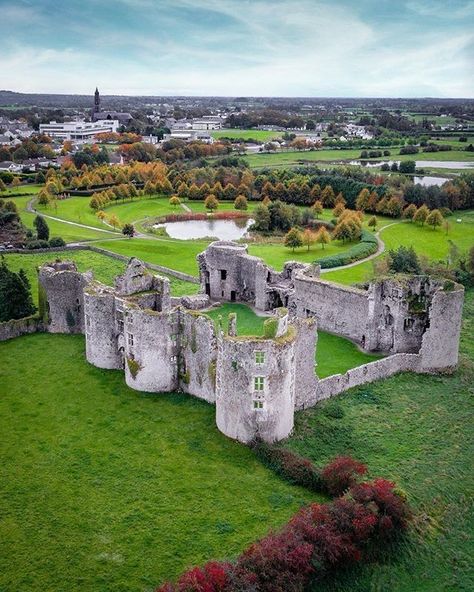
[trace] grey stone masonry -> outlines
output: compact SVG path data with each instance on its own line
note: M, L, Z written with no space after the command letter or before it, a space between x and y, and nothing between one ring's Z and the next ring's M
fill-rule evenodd
M464 288L454 283L421 276L392 277L373 282L366 290L339 285L320 279L318 266L288 261L281 272L276 272L259 259L248 255L246 245L218 240L198 256L202 293L196 296L170 297L170 280L153 273L138 259L131 258L126 269L111 288L93 280L91 273L79 273L72 262L57 262L44 265L39 271L40 316L30 323L0 327L0 339L36 330L85 334L87 360L99 368L124 370L126 383L133 389L153 393L182 391L216 405L216 425L223 433L244 443L257 438L270 442L284 439L292 432L295 410L306 408L355 386L390 376L400 371L423 372L452 371L457 365ZM383 352L387 357L323 379L318 378L315 366L318 328L351 339L363 350ZM264 336L239 336L235 314L216 324L204 312L220 300L246 302L259 310L273 313L265 323Z

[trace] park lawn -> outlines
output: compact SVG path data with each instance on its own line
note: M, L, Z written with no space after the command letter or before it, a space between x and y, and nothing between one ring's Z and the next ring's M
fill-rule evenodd
M434 260L445 258L448 253L450 241L463 251L474 245L474 210L468 211L459 211L448 218L450 228L448 233L442 228L434 229L426 225L420 226L411 222L405 221L381 231L381 237L385 244L387 250L394 249L401 245L409 247L413 246L418 253L425 255ZM462 222L456 222L458 218Z
M316 373L320 379L334 374L343 373L352 368L384 357L376 354L369 354L360 350L355 343L339 336L322 331L318 331L318 336L316 352ZM252 335L259 336L263 335L263 324L268 315L264 316L256 314L253 309L242 303L230 303L226 302L204 313L215 321L222 317L222 328L226 333L228 324L228 315L235 312L237 316L237 329L238 335Z
M136 592L153 589L165 579L176 577L183 569L214 558L221 559L235 557L250 543L286 521L302 504L319 497L286 483L260 464L250 449L222 435L215 426L215 407L185 394L151 394L135 392L124 384L123 372L97 369L85 361L83 336L36 334L0 343L1 383L0 409L2 436L0 443L0 494L2 501L2 520L0 524L0 590L91 592L124 590Z
M379 591L402 592L467 592L474 589L472 559L474 555L472 497L474 478L472 467L473 434L472 419L474 412L472 389L474 382L474 291L466 292L462 335L460 365L455 374L434 376L405 373L351 390L312 409L297 413L294 434L282 445L311 459L319 466L338 455L350 455L369 465L369 476L382 476L396 482L406 493L414 514L412 525L405 540L378 561L342 572L336 579L318 583L313 592L360 592Z
M337 270L328 269L326 273L323 269L321 275L322 279L342 284L349 285L360 283L370 280L373 276L373 260L370 260L351 267Z
M6 254L5 258L10 270L17 271L22 267L27 275L31 285L33 298L36 305L38 304L38 289L37 268L45 263L54 261L58 259L71 261L75 262L79 271L83 272L91 270L94 272L94 278L105 284L112 286L116 277L124 272L126 263L96 252L84 250L85 251L63 251L43 253ZM196 293L199 289L199 285L160 273L170 280L171 295L180 296Z
M0 192L0 199L18 195L19 194L25 194L36 195L41 189L44 185L32 184L25 185L21 185L16 187L8 187L5 192Z
M307 246L293 250L290 248L285 247L283 243L265 243L259 244L249 243L249 254L255 256L262 258L267 264L277 270L282 270L286 261L297 261L305 263L311 263L327 256L337 254L348 250L354 243L346 243L344 244L340 241L333 241L323 249L320 245L313 245L308 252Z
M164 239L146 239L134 238L120 240L100 241L96 243L96 246L130 257L137 257L146 262L164 266L179 271L195 276L199 275L196 256L208 246L209 242L204 241Z
M121 223L132 223L151 216L156 217L172 213L183 213L182 207L174 207L169 204L169 197L157 196L155 197L144 197L133 200L128 200L107 206L104 210L108 220L112 215L116 215ZM51 205L44 207L37 205L35 206L38 211L53 216L78 223L97 227L103 229L110 229L110 227L101 222L94 211L89 207L90 197L72 197L67 199L57 201L57 208L53 208Z
M246 140L256 140L262 142L266 142L272 139L281 139L284 132L280 131L273 131L249 129L245 130L232 128L224 129L213 131L211 132L211 136L216 139L223 138Z

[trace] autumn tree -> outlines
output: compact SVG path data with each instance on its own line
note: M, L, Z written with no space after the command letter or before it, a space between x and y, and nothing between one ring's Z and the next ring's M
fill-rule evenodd
M169 204L175 208L181 204L181 200L180 199L176 194L169 199Z
M211 193L211 194L207 195L207 196L204 203L206 209L212 212L212 211L217 209L219 205L219 201L217 200L216 196Z
M321 200L325 208L326 207L333 207L335 202L335 196L334 191L331 185L326 185L321 194Z
M315 236L312 230L308 228L306 228L302 234L302 239L303 245L307 246L307 250L309 251L311 246L315 241Z
M365 188L361 190L356 199L355 205L357 210L364 211L368 209L370 193L368 189L366 188Z
M310 196L313 201L316 202L316 201L320 201L321 197L321 189L320 185L316 183L312 188L310 192Z
M376 216L372 216L368 221L368 226L375 230L377 225L377 220Z
M321 201L320 200L316 200L318 201L315 201L312 207L312 209L314 212L316 216L316 218L319 218L323 211L323 206Z
M418 208L415 213L413 217L413 221L420 224L422 227L426 221L428 217L430 212L428 208L424 203L423 205Z
M321 226L316 235L315 240L316 243L321 244L323 250L325 249L325 245L329 244L331 240L331 238L330 234L326 228L325 226Z
M284 243L287 248L292 248L293 252L297 248L301 247L303 244L303 240L302 233L296 228L291 228L285 236Z
M234 203L234 208L237 210L247 210L248 208L248 204L247 199L244 194L243 196L242 194L236 197Z
M120 222L118 218L115 214L113 214L109 217L108 222L114 229L114 230L118 227L120 227Z
M344 212L345 208L343 204L341 203L337 203L332 212L334 217L337 218Z
M412 221L415 214L417 210L416 206L414 204L410 204L404 209L403 213L403 217L408 220Z
M438 209L433 209L429 214L426 219L426 223L430 226L432 226L434 231L438 226L441 226L443 222L443 217L441 213Z

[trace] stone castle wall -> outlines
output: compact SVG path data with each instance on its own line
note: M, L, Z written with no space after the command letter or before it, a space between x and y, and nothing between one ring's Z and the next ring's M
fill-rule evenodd
M15 338L24 335L44 331L44 327L43 320L36 315L20 319L15 319L4 322L0 322L0 342Z

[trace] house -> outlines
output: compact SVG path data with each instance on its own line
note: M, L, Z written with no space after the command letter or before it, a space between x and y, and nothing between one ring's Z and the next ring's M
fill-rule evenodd
M2 161L4 162L0 162L0 171L5 171L13 173L14 172L20 172L23 168L21 164L15 163L12 161Z

